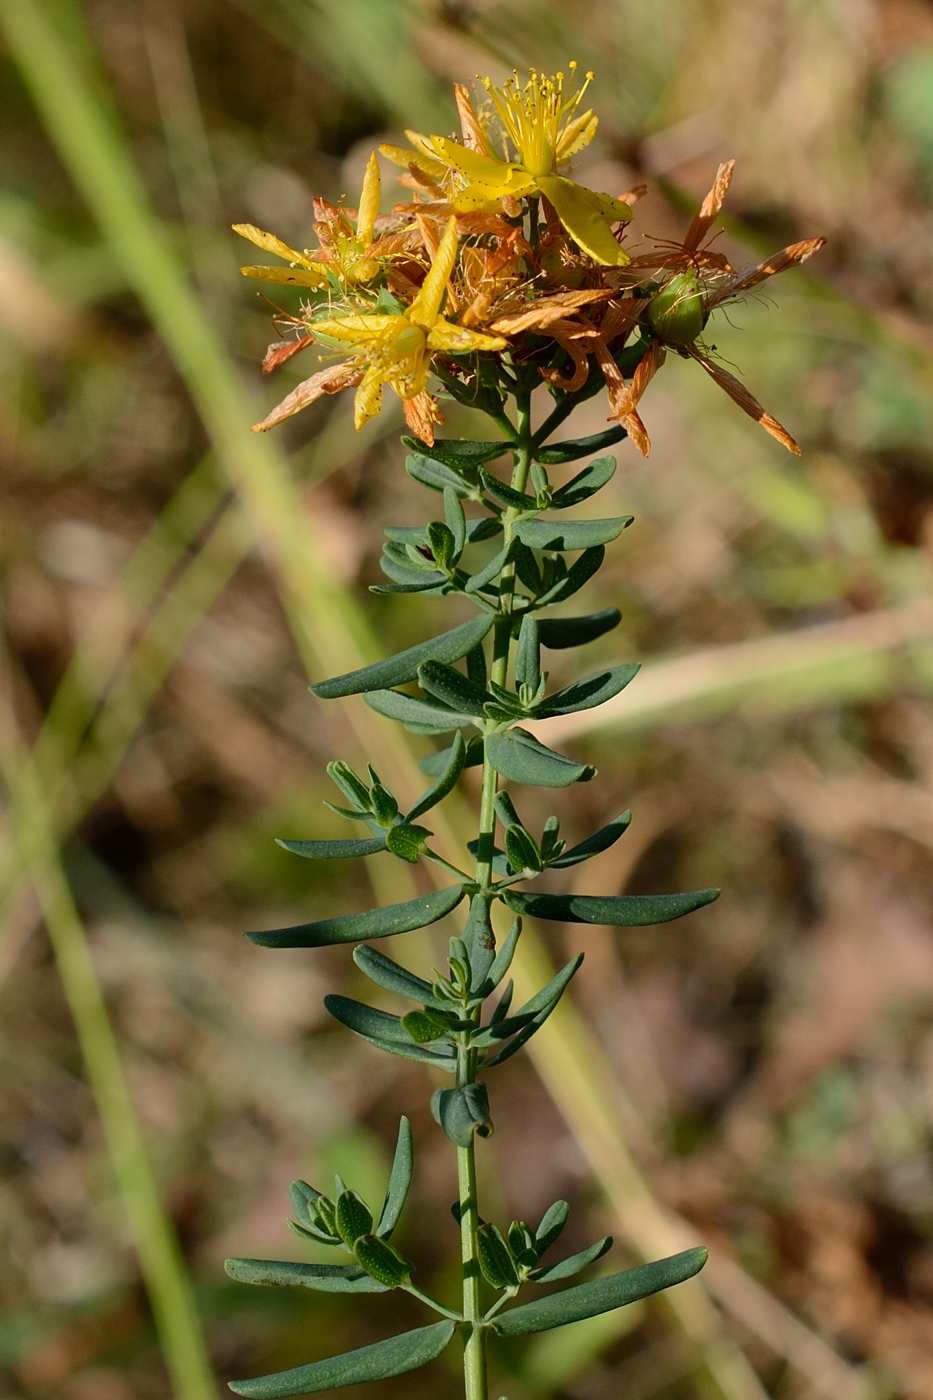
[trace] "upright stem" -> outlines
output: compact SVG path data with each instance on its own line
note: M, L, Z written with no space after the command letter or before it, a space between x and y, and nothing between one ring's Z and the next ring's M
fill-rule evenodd
M457 1149L458 1182L461 1229L463 1296L463 1316L468 1328L464 1356L465 1400L487 1400L486 1333L480 1322L483 1316L477 1233L479 1224L474 1139L468 1147ZM495 799L497 788L497 775L484 751L481 801L475 879L480 890L488 890L491 882L495 829ZM511 561L504 566L500 578L499 617L496 622L491 677L497 684L504 685L507 681L510 655L515 567ZM511 483L514 490L525 491L533 451L530 425L530 390L520 390L516 396L518 439ZM474 1082L476 1075L475 1053L463 1046L459 1052L457 1078L458 1088ZM510 543L516 512L510 508L503 514L504 544Z

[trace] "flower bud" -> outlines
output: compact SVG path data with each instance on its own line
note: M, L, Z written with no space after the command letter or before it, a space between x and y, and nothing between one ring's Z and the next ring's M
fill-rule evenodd
M702 333L707 317L697 277L693 270L675 275L653 299L648 310L648 320L651 327L663 340L676 344L686 344L694 341Z

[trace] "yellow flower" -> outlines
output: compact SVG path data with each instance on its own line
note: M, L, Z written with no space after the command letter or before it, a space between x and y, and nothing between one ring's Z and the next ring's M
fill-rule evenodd
M379 272L379 261L365 255L373 239L375 222L379 212L381 185L377 156L374 151L367 164L355 227L342 209L336 210L329 206L335 217L326 224L316 223L322 245L318 252L296 251L272 234L263 231L251 224L234 224L234 231L265 251L273 253L292 265L286 268L271 265L247 266L240 269L243 275L274 282L322 289L328 285L328 272L332 272L344 284L359 284L371 281Z
M352 347L354 354L342 368L345 384L351 381L358 384L355 399L355 425L358 429L379 411L383 386L389 384L404 402L407 421L420 435L430 441L431 423L439 421L426 387L434 355L503 350L508 346L505 338L478 333L448 321L440 313L457 256L458 240L456 217L451 217L424 282L410 306L402 314L353 314L309 323L316 338ZM286 414L276 410L256 428L263 431L312 400L301 394L302 385L288 398L295 404Z
M548 77L531 70L529 80L521 86L517 73L499 89L488 79L482 80L490 98L492 112L477 119L461 91L457 98L464 121L464 144L436 135L428 137L407 131L414 150L407 151L394 147L382 147L383 153L398 163L414 165L435 180L455 172L461 186L449 201L457 212L499 209L503 201L544 194L574 241L599 264L619 266L630 261L612 234L610 223L630 220L630 206L605 194L591 191L556 172L592 140L599 121L590 109L576 113L593 75L589 72L582 87L570 93L577 64L573 63L567 87L563 73ZM504 140L503 159L491 153L489 141L493 115L498 118Z

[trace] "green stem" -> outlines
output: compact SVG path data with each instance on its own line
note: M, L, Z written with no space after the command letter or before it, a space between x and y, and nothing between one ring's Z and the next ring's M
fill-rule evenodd
M474 1141L467 1147L457 1149L463 1285L463 1316L467 1329L464 1356L465 1400L487 1400L487 1387L484 1316L482 1306L477 1234L479 1222ZM497 774L484 753L475 881L479 890L489 890L491 884L496 815L494 806L497 789ZM508 562L500 575L499 615L495 631L492 679L502 686L506 683L509 667L515 570L514 563ZM511 484L514 490L524 491L529 474L533 450L530 423L530 389L517 390L517 446ZM457 1083L462 1088L476 1080L476 1055L464 1045L459 1053ZM517 511L510 509L503 514L504 544L510 543Z

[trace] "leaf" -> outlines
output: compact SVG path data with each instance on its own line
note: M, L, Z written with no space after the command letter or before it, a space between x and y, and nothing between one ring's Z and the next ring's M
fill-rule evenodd
M535 499L514 489L502 481L493 474L483 469L480 472L480 479L484 490L496 500L510 508L528 512L537 512L539 508Z
M500 1230L494 1224L486 1223L479 1227L477 1232L479 1265L483 1276L492 1287L499 1289L518 1286L519 1278L508 1245Z
M610 455L593 460L579 473L553 494L551 505L553 509L565 509L576 505L592 496L608 483L616 471L616 459Z
M277 1287L296 1286L318 1291L348 1293L373 1293L386 1291L386 1286L357 1265L315 1265L293 1262L235 1258L224 1261L224 1269L229 1276L239 1282Z
M557 1005L565 989L583 961L583 954L579 954L567 964L550 980L548 984L512 1015L487 1027L472 1038L471 1044L479 1048L499 1043L515 1033L524 1029L531 1022L547 1016Z
M552 1265L532 1270L528 1277L532 1281L541 1283L554 1282L572 1277L608 1252L613 1243L612 1236L607 1236L586 1249Z
M615 608L609 608L590 615L570 618L540 619L538 624L541 643L550 649L564 649L581 645L594 640L617 627L621 620L621 612Z
M626 811L595 833L549 862L550 868L563 868L575 865L589 859L611 847L627 830L630 824L632 815L630 809Z
M406 683L415 679L420 665L429 660L452 662L461 658L474 646L483 640L491 628L493 620L491 615L483 614L468 622L377 663L313 685L309 689L319 698L329 699L387 688Z
M442 773L450 762L455 748L455 744L447 748L428 755L419 760L419 767L421 771L430 776ZM466 757L464 763L464 768L479 766L483 763L484 746L482 736L474 734L466 741Z
M439 774L436 780L406 815L406 821L411 821L431 809L442 801L455 786L464 768L467 755L467 746L461 734L456 732L451 748L446 752L450 755L447 764Z
M638 927L673 921L712 902L721 894L718 889L712 888L699 891L667 895L577 896L521 894L508 890L503 896L508 906L520 914L548 920L627 927Z
M538 449L535 455L535 460L546 465L556 465L575 460L606 447L611 446L623 440L627 434L625 429L619 425L595 435L578 439L568 440Z
M430 1044L446 1036L453 1028L452 1019L446 1019L435 1012L427 1010L415 1010L405 1014L401 1019L404 1028L417 1045Z
M462 935L462 940L471 971L471 991L477 993L485 981L495 956L496 943L490 915L490 898L487 894L477 893L471 897L470 911Z
M421 826L404 822L390 828L386 835L386 845L393 854L412 864L416 863L426 848L427 841L433 833Z
M451 1048L444 1047L436 1050L432 1050L416 1045L403 1027L400 1018L339 995L329 995L324 998L324 1006L333 1017L362 1038L375 1045L399 1056L443 1067L456 1060L456 1052Z
M476 685L466 676L455 668L438 662L427 662L418 670L418 683L425 692L454 711L473 717L485 718L485 705L489 697L483 689Z
M359 1237L369 1233L373 1226L373 1215L358 1194L349 1190L344 1190L339 1195L336 1204L336 1227L342 1241L352 1247Z
M535 718L548 718L597 707L621 692L634 678L640 669L640 663L631 663L592 674L544 699L534 708Z
M530 871L538 874L543 868L540 851L532 837L522 826L513 825L506 830L504 839L506 855L514 872Z
M535 1246L539 1258L555 1243L564 1229L569 1213L569 1207L566 1201L559 1200L549 1207L542 1219L535 1233Z
M407 1117L401 1116L399 1132L385 1199L375 1230L376 1235L383 1239L388 1239L396 1227L409 1192L413 1168L413 1147L411 1126Z
M285 850L310 859L343 859L371 855L386 849L386 838L383 834L372 838L337 840L289 840L277 838L276 843Z
M704 1248L695 1248L668 1258L570 1288L540 1300L514 1308L498 1315L492 1324L500 1334L508 1336L527 1335L582 1320L631 1303L691 1278L703 1267L709 1252Z
M376 690L364 695L365 703L376 712L401 723L412 732L434 735L476 723L476 717L468 713L452 711L444 706L417 698L395 690Z
M456 1088L436 1090L431 1099L431 1112L449 1140L459 1147L465 1148L471 1145L475 1133L484 1138L491 1136L494 1127L490 1115L486 1086L480 1082L474 1082Z
M423 485L440 492L451 489L459 496L479 497L479 492L474 481L469 483L456 473L438 461L434 461L420 454L407 457L405 464L406 470L411 477Z
M540 517L516 521L513 526L514 533L527 547L542 550L582 550L603 545L617 538L623 529L633 521L632 516L594 520L549 521Z
M515 919L512 924L509 933L499 949L495 959L489 970L487 984L491 990L498 986L509 970L521 932L522 926L521 919Z
M327 1359L255 1379L229 1382L229 1388L236 1394L254 1400L273 1400L393 1377L416 1369L437 1358L448 1346L454 1334L456 1324L448 1319Z
M430 446L413 437L402 436L402 443L411 450L429 459L443 464L455 470L459 468L479 466L514 450L513 443L499 441L487 442L467 440L436 439Z
M401 903L355 914L336 917L289 928L247 933L246 937L259 946L280 948L317 947L386 936L411 931L434 923L452 910L464 895L462 886L454 885L442 890Z
M381 1284L390 1289L396 1288L410 1278L413 1266L410 1262L389 1244L371 1233L357 1238L354 1244L354 1251L358 1261L365 1271Z
M564 787L578 781L589 781L597 771L591 766L578 763L548 748L522 728L487 735L485 743L490 763L500 775L510 780L538 786Z
M515 688L526 685L534 695L540 680L540 630L538 622L531 613L526 613L521 623L514 667Z
M353 950L353 960L363 973L379 986L407 999L422 1003L433 999L433 989L431 984L405 969L377 950L362 943Z
M462 504L459 496L452 486L445 486L444 491L445 520L453 539L454 547L454 557L458 560L465 546L467 538L467 524Z
M470 593L475 593L486 587L492 580L496 579L510 558L514 548L514 538L496 554L490 560L479 572L469 577L465 585L465 592Z
M536 599L534 607L538 608L564 600L579 591L585 584L600 568L605 556L605 547L600 545L585 551L566 574L561 577Z

